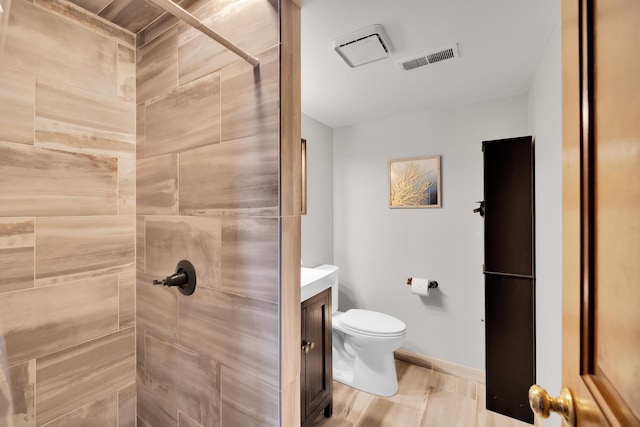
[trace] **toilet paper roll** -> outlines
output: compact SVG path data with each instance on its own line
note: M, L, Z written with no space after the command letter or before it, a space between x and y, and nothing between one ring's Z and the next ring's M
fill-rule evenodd
M411 281L411 289L413 294L424 296L428 296L430 291L429 283L430 285L430 280L426 279L418 278L414 277Z

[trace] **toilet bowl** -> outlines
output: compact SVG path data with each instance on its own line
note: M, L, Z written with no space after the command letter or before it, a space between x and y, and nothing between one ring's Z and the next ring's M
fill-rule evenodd
M401 346L406 335L406 325L398 319L386 314L368 310L353 309L343 312L335 311L332 318L333 360L333 379L362 391L382 396L392 396L398 391L398 385L393 352Z
M332 298L332 359L333 379L360 390L382 396L392 396L398 391L398 385L393 352L401 346L406 336L406 324L400 320L387 314L368 310L354 309L343 312L338 311L339 293L338 267L327 264L312 268L301 267L301 302L330 287Z

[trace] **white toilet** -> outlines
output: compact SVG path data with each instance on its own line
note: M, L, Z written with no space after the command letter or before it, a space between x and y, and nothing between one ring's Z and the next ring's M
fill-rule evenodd
M401 346L406 335L406 324L400 320L387 314L368 310L352 309L343 313L338 311L338 280L337 267L325 265L316 268L323 269L336 268L332 286L333 370L333 378L337 381L366 392L382 396L392 396L398 391L398 384L393 352Z

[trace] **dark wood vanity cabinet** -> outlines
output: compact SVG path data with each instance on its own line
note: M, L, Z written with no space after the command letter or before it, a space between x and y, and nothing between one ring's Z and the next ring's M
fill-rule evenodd
M324 410L324 415L329 418L332 414L332 334L331 319L332 315L331 300L331 287L315 296L303 302L301 307L302 319L301 326L302 330L301 367L301 426L307 426L311 425L320 412Z

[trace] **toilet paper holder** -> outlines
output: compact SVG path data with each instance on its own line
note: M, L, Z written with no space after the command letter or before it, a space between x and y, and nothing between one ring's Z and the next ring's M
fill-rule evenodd
M433 289L438 288L438 282L436 281L431 281L431 279L428 283L428 289ZM406 284L410 286L412 285L413 277L409 277Z

